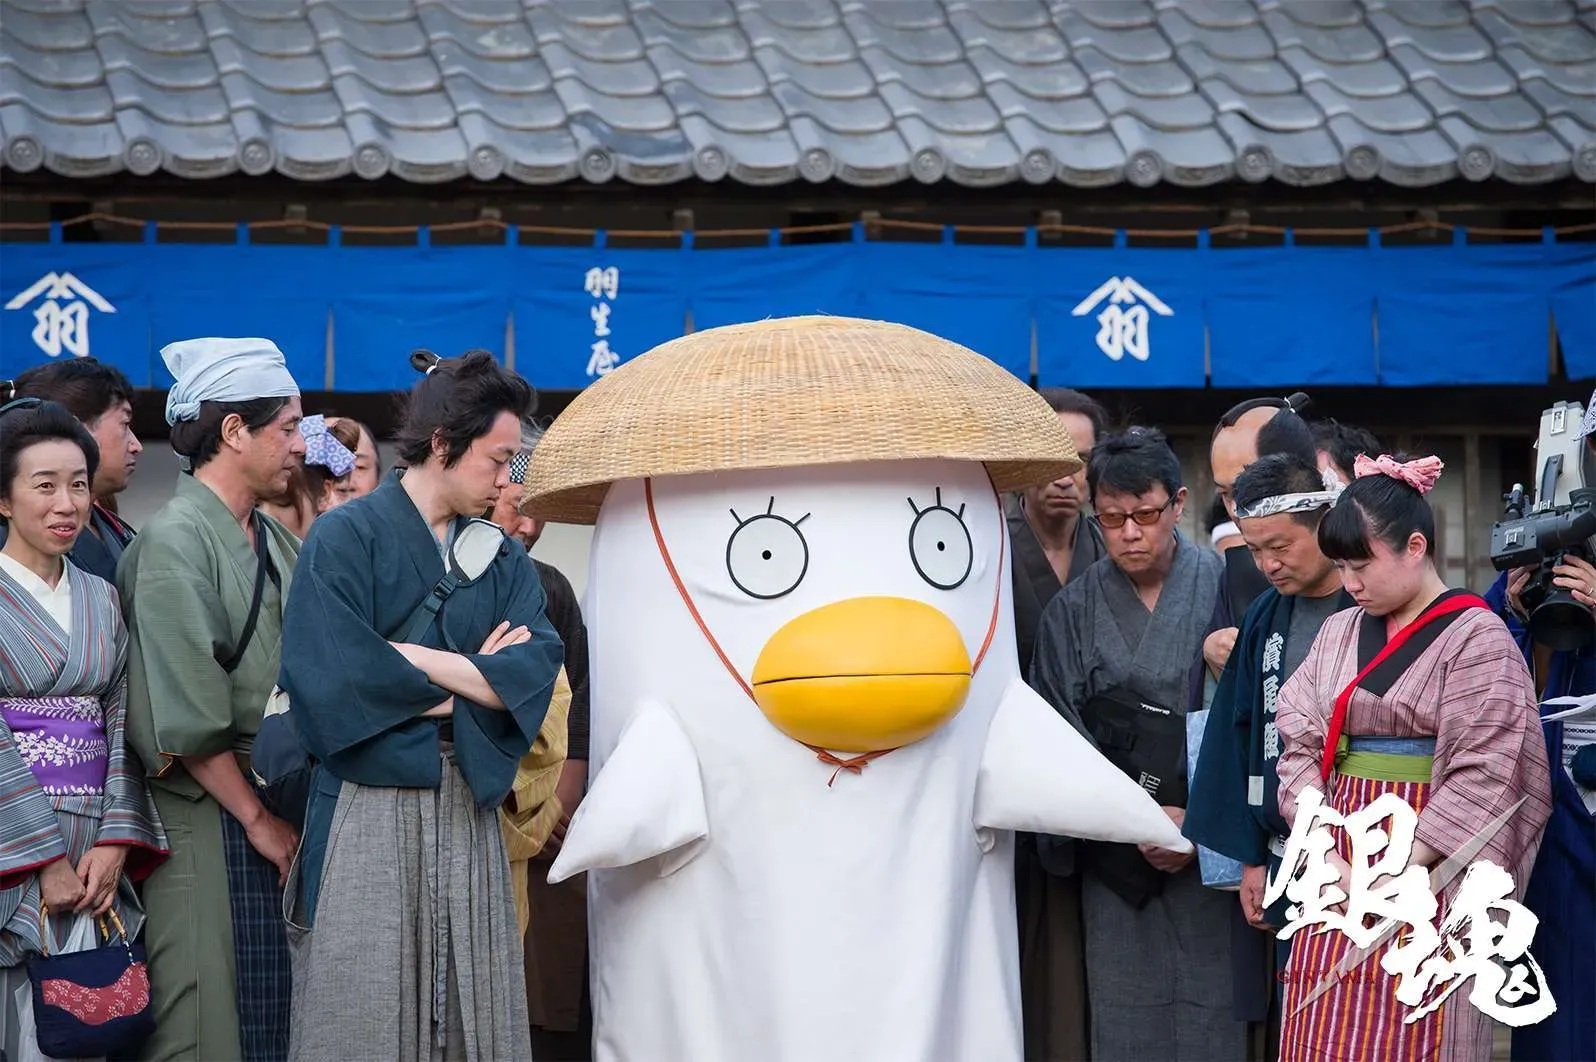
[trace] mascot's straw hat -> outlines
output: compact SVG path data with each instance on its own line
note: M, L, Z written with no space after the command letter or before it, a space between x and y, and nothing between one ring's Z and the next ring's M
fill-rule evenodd
M917 459L978 461L984 463L997 490L1006 491L1071 475L1082 466L1069 434L1046 402L998 364L958 344L904 325L840 317L806 316L719 327L670 340L597 380L558 417L532 453L523 503L542 520L594 524L610 483L631 479L737 470Z

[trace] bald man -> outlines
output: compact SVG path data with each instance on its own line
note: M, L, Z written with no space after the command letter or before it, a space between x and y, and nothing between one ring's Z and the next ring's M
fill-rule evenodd
M1317 452L1311 428L1285 399L1261 398L1244 401L1225 413L1214 430L1210 453L1211 469L1220 498L1233 521L1235 513L1232 493L1237 476L1262 455L1287 452L1303 457L1310 464L1317 464ZM1202 657L1193 666L1190 689L1192 703L1205 704L1204 688L1210 678L1216 682L1233 647L1241 621L1248 607L1269 586L1244 544L1225 550L1226 571L1208 636L1204 639Z

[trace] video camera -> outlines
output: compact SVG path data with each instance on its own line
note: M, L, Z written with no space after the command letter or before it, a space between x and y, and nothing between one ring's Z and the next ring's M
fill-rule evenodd
M1578 402L1560 402L1543 411L1536 448L1537 476L1533 506L1528 503L1522 483L1506 495L1506 518L1492 527L1491 561L1498 572L1527 566L1537 569L1519 596L1533 640L1554 649L1576 651L1596 643L1596 614L1573 598L1571 591L1552 585L1552 568L1571 555L1596 565L1596 451L1579 433L1585 410Z

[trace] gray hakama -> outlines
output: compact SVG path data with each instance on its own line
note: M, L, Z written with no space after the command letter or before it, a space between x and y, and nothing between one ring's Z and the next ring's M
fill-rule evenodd
M1163 876L1163 890L1138 911L1112 891L1087 867L1082 885L1092 1059L1096 1062L1145 1062L1150 1059L1179 1059L1183 1062L1229 1062L1246 1057L1246 1026L1231 1014L1230 919L1234 896L1204 887L1195 861L1177 874ZM1165 707L1184 713L1187 671L1213 609L1222 567L1219 557L1180 538L1173 566L1151 614L1141 602L1132 583L1108 558L1098 562L1056 596L1043 613L1032 672L1032 686L1085 733L1082 711L1091 696L1122 685Z
M478 808L446 745L440 789L373 787L343 783L320 771L317 784L339 786L312 929L306 931L301 910L288 911L295 977L291 1059L307 1062L371 1060L385 1062L488 1062L531 1058L522 949L497 807ZM297 861L285 895L300 896Z

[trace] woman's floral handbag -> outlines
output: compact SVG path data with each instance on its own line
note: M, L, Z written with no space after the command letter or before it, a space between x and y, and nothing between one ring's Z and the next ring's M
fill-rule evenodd
M41 953L26 960L33 996L33 1014L38 1047L45 1055L60 1058L127 1056L135 1055L155 1030L144 945L132 943L114 908L94 921L104 942L101 946L51 955L49 951L48 911L41 903L40 926Z

